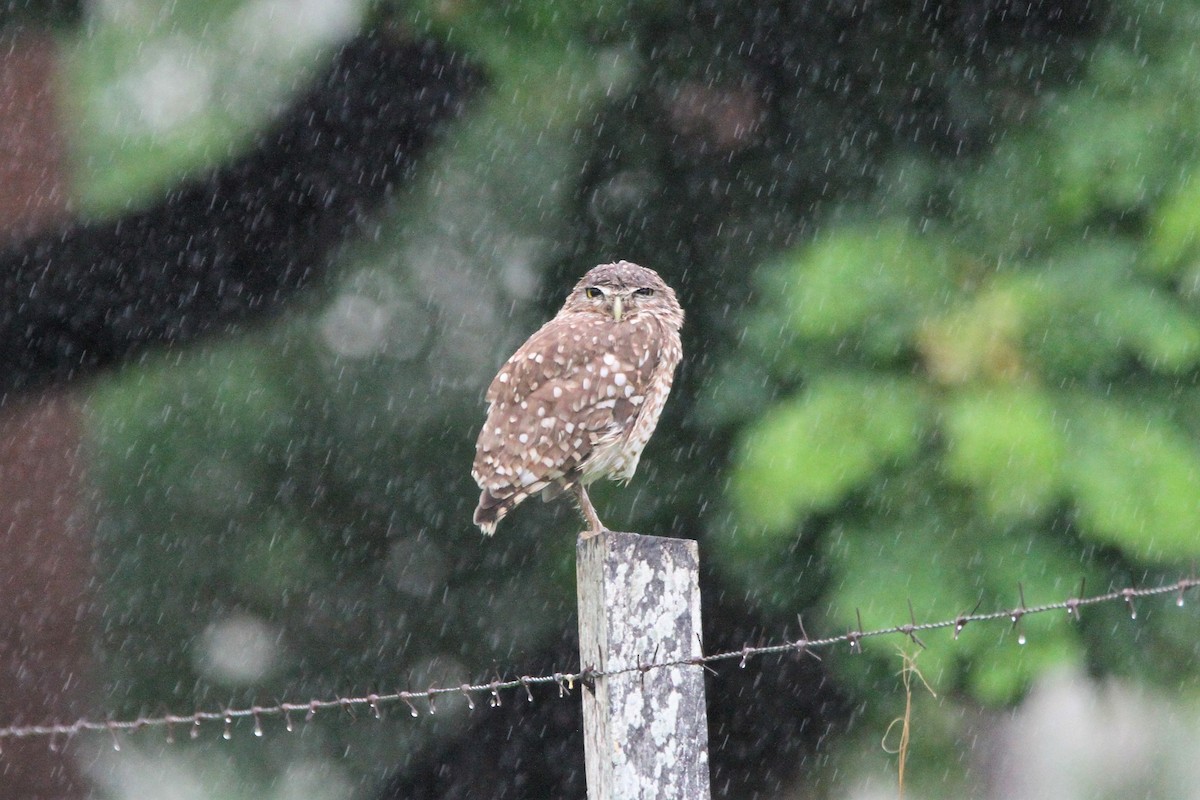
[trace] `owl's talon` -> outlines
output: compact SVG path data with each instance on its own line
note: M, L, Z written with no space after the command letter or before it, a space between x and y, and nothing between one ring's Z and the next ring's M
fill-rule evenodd
M587 530L581 534L581 538L590 538L606 530L589 498L586 489L582 483L575 483L570 487L577 500L582 515L588 526Z

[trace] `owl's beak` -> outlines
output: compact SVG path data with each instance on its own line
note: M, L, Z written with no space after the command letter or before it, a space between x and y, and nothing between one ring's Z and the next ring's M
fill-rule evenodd
M623 312L623 300L620 295L616 295L613 299L613 304L612 308L615 321L620 323Z

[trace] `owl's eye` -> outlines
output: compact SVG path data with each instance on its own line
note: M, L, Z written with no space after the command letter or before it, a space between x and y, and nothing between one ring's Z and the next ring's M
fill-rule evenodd
M585 290L585 296L590 299L596 299L602 296L603 294L602 290L597 287L587 287Z
M654 289L649 287L643 287L636 289L634 293L641 296L652 296L654 293Z

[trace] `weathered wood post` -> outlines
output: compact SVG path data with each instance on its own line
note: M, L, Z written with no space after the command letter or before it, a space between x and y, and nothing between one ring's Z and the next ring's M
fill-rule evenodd
M605 531L577 544L577 584L579 611L581 666L602 672L631 671L597 678L592 686L583 688L587 788L589 800L629 800L640 798L663 800L708 800L710 792L703 668L697 664L638 670L642 665L691 659L702 655L700 600L698 585L698 549L696 541Z

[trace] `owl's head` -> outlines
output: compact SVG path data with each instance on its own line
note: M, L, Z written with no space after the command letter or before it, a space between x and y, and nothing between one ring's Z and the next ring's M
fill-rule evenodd
M582 277L566 300L561 313L597 313L613 318L616 322L633 321L644 315L656 317L678 329L682 326L683 312L673 291L655 271L627 261L596 266Z

